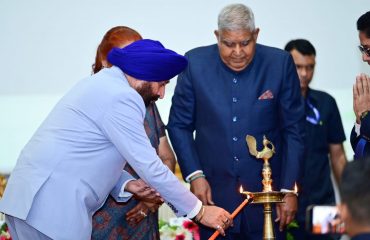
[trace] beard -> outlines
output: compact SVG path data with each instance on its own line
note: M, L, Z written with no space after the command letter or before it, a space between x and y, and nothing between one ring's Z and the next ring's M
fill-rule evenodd
M154 94L153 91L151 83L147 82L140 87L142 88L137 89L137 91L142 97L144 101L144 103L146 107L152 102L154 102L158 100L160 96L158 94Z

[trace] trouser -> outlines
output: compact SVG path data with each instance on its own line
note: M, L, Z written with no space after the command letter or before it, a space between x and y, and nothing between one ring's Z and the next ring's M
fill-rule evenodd
M28 240L32 239L33 240L50 240L52 239L39 231L28 224L25 221L18 218L7 215L6 214L5 219L6 223L8 227L10 234L13 240Z

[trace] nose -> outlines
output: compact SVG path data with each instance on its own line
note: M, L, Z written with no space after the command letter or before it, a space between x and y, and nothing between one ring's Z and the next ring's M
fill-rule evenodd
M307 75L307 69L305 68L301 68L299 71L299 75L303 78L305 78Z
M235 49L234 50L236 55L240 55L242 50L239 44L236 44Z
M370 60L370 56L369 56L365 53L363 53L362 56L362 60L365 62L369 62Z

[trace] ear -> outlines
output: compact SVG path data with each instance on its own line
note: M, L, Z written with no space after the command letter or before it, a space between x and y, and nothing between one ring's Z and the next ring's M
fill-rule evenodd
M214 33L216 37L218 43L219 39L219 31L217 30L215 30Z
M255 42L257 40L260 29L258 28L256 28L254 32Z
M141 86L144 81L141 81L125 73L124 74L130 86L136 90L141 87Z

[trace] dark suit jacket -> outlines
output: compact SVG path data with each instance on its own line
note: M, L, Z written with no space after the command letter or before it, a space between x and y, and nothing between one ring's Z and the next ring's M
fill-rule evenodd
M360 134L358 137L355 131L355 127L352 129L350 138L352 147L355 154L354 158L356 159L364 157L370 156L370 114L367 114L361 121ZM362 148L358 146L360 141L363 141L364 147ZM358 152L357 154L356 156L356 152ZM358 148L357 150L355 149Z
M370 240L370 233L363 233L365 234L360 234L355 236L350 239L352 240Z
M246 69L237 73L228 68L220 59L217 45L202 47L189 51L186 55L189 61L187 69L178 77L175 92L173 97L168 126L169 134L184 177L198 170L203 170L212 188L212 196L215 203L231 212L241 203L242 197L238 190L240 186L249 191L262 191L261 179L262 162L249 154L245 139L247 134L255 136L258 144L258 150L261 150L263 134L273 142L276 148L276 153L271 160L271 164L274 190L291 189L299 178L304 145L303 137L304 125L304 106L300 91L299 81L295 66L289 53L278 49L257 44L255 56ZM254 206L246 208L247 227L252 231L262 229L262 210ZM239 231L240 218L235 218L233 231ZM258 100L267 91L271 93L267 99Z

